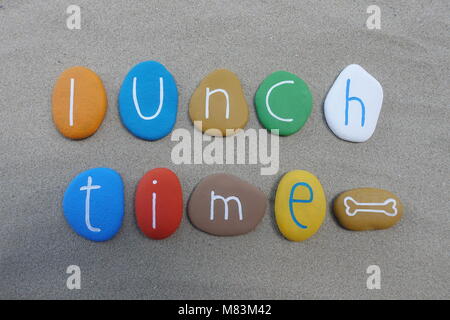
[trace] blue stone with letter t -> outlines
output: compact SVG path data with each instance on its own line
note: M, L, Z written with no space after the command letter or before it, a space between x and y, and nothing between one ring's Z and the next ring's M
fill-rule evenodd
M169 134L175 125L178 107L178 92L174 78L170 72L161 64L155 61L146 61L138 64L131 69L126 76L122 84L119 95L119 113L123 124L132 134L139 138L146 140L157 140L162 138Z
M70 183L65 192L63 200L63 209L64 215L68 223L77 234L89 240L96 241L105 241L110 239L120 230L124 214L124 186L121 176L114 170L107 168L95 168L83 172L77 175Z

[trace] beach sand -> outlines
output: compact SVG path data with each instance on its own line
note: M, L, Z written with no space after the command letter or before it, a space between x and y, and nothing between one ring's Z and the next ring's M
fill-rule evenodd
M66 26L66 8L75 1L0 1L0 182L0 298L93 298L180 299L227 298L250 299L340 299L449 298L449 149L450 53L448 1L375 1L381 9L381 30L368 30L366 8L374 1L282 1L141 1L77 0L82 15L81 30L69 30ZM241 79L250 109L248 128L261 129L253 104L253 97L261 81L269 74L280 69L295 73L309 84L314 100L313 114L299 133L280 139L280 170L273 176L260 176L261 165L176 165L171 162L171 150L177 144L168 137L156 142L142 141L131 135L120 122L117 105L118 93L122 81L131 66L145 60L156 60L166 65L176 79L180 95L179 112L175 128L194 129L188 115L188 100L201 79L214 69L229 68ZM137 227L133 209L134 192L137 183L145 172L156 167L168 167L177 173L182 183L185 203L194 187L203 177L216 172L232 173L260 187L270 198L269 211L255 231L244 236L224 238L207 235L192 227L185 213L179 230L169 239L158 241L147 239ZM95 244L77 236L65 221L61 206L64 191L71 179L82 170L104 166L113 168L122 175L125 185L126 212L122 229L112 241ZM376 132L367 143L356 144L339 140L328 128L323 116L323 100L339 72L351 63L360 64L383 85L384 101ZM62 71L74 65L83 65L97 72L104 82L108 96L109 106L105 120L95 135L83 141L70 141L59 134L51 120L51 89ZM315 237L300 243L289 242L281 236L274 221L273 206L276 187L282 175L293 169L306 169L319 177L330 205L324 223ZM391 229L369 232L351 232L339 227L331 211L332 200L340 193L356 187L377 187L393 191L403 202L406 211L400 223ZM81 267L81 290L68 290L66 269L70 264ZM368 290L366 268L377 264L381 270L381 290Z

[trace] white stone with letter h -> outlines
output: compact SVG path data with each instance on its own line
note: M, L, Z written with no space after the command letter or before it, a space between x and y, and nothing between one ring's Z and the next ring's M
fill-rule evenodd
M344 140L355 142L363 142L368 140L373 134L377 124L383 101L383 90L381 84L371 75L359 65L353 64L346 67L339 75L327 95L324 105L324 111L326 120L328 125L335 135Z

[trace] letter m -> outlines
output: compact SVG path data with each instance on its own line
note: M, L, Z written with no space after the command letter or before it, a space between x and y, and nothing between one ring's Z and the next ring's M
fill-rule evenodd
M214 220L215 214L214 210L214 206L215 200L222 200L224 204L224 219L228 221L229 213L228 202L232 200L234 200L237 204L238 208L239 220L243 220L242 205L238 197L234 196L232 196L225 198L219 195L215 195L214 189L212 192L211 190L211 197L210 216L210 220Z

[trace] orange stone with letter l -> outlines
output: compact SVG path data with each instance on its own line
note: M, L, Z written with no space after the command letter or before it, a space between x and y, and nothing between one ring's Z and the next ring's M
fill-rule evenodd
M96 73L89 69L81 66L76 66L66 70L61 74L54 87L52 97L52 110L53 120L58 131L67 138L74 139L83 139L88 137L95 133L104 119L107 107L107 99L106 92L101 79Z

